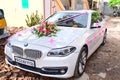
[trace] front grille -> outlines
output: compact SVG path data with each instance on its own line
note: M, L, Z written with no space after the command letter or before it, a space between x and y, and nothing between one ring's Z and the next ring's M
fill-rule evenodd
M37 50L27 49L26 48L24 52L27 57L37 59L35 58L40 58L41 56L41 51Z
M12 46L13 52L13 53L17 54L21 56L23 56L23 49L19 47L15 46Z
M42 52L38 50L28 49L23 50L22 48L16 46L12 46L13 52L13 53L18 55L21 56L25 55L27 58L34 58L35 59L40 58L42 53L40 53ZM24 51L24 52L23 53L23 51Z

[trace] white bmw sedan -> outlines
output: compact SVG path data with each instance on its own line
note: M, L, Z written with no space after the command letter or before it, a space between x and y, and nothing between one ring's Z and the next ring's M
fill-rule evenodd
M43 34L40 34L36 32L36 34L33 33L33 29L35 26L17 33L13 35L13 36L9 38L8 42L5 47L6 62L11 65L20 69L38 74L45 76L51 77L64 78L68 78L73 76L78 77L82 75L85 70L86 64L86 62L90 56L101 44L105 44L106 38L107 29L105 24L106 24L104 19L102 15L95 11L89 10L83 10L79 11L61 11L54 14L44 21L50 22L54 22L59 30L55 33L55 36L43 36ZM49 32L50 34L50 31L46 31Z

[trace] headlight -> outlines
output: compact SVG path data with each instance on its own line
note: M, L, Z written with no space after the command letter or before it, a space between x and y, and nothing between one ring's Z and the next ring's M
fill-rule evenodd
M62 56L66 56L72 53L76 50L76 47L66 46L68 47L60 48L52 49L52 50L48 52L48 56L58 56L56 57Z

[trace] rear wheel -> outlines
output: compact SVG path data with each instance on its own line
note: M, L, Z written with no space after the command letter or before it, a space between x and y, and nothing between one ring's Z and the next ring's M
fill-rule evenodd
M81 51L78 58L75 71L74 76L76 78L80 77L84 72L85 71L87 59L88 51L86 47L83 47L81 50Z
M107 31L105 31L102 43L102 45L105 45L107 36Z

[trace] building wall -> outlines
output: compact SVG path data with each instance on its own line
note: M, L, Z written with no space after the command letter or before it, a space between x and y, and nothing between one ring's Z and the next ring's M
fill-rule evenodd
M70 8L70 4L69 0L61 0L62 3L66 10L69 10Z
M100 10L103 14L112 16L113 14L113 12L114 10L108 6L109 2L109 0L101 0L100 3Z
M87 0L61 0L61 1L66 9L67 10L71 9L74 10L78 10L89 9L89 7L87 1ZM69 2L71 1L71 3Z
M4 10L5 16L7 23L8 26L14 26L18 27L22 26L26 27L26 22L25 21L27 13L28 14L30 14L37 11L35 10L38 10L38 13L43 15L44 13L43 4L43 0L27 0L29 1L29 5L28 9L26 9L22 8L22 0L0 0L0 8Z
M76 6L75 4L75 9L80 10L84 9L84 1L82 0L76 0L75 2Z
M58 11L65 10L65 9L62 2L60 1L62 0L44 0L44 19L48 18L48 17Z

